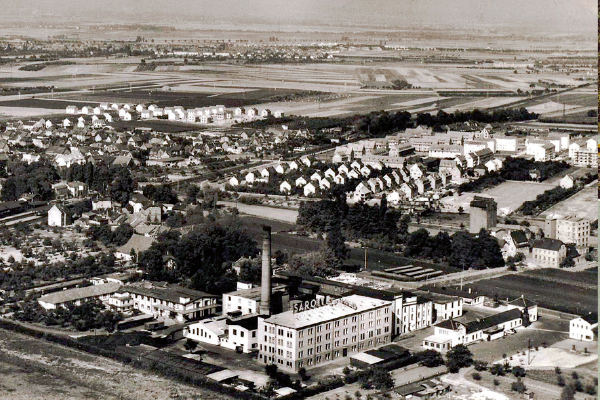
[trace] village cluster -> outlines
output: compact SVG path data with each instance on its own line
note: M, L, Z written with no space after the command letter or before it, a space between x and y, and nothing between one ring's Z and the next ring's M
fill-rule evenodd
M269 109L263 109L238 107L229 109L222 105L189 109L180 106L166 107L159 107L155 104L134 104L100 103L97 107L88 106L78 107L74 105L67 106L65 112L71 115L80 115L75 119L65 118L62 122L63 128L74 126L81 128L88 126L99 128L118 119L123 121L159 119L164 119L189 123L209 124L216 123L249 121L259 118L282 118L285 114L279 110L273 112Z

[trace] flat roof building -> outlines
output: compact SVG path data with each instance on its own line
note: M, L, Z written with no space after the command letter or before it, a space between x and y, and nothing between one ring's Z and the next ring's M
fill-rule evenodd
M307 309L300 307L265 319L259 318L258 330L259 360L267 364L274 364L284 370L297 371L301 368L309 368L390 342L392 333L392 302L359 295L351 295L320 306L318 301L308 305Z

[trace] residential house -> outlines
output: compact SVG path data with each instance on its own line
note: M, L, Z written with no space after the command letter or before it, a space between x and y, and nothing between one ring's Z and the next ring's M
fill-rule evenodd
M306 184L303 189L304 196L307 197L315 194L316 192L316 188L312 182L310 182Z
M598 325L598 317L596 313L591 313L575 318L570 321L569 338L572 339L590 342L594 341L595 337L597 337Z
M532 253L534 262L537 266L558 268L565 259L567 254L567 250L566 247L562 241L556 239L544 238L545 239L535 240L532 245Z
M54 204L48 212L48 225L58 227L64 227L68 225L68 215L65 209L61 205Z

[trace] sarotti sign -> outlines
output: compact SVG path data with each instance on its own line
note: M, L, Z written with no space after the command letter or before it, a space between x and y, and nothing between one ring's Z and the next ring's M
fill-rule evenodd
M314 299L312 300L294 304L293 309L293 313L303 312L308 310L318 308L331 303L329 301L328 303L325 299L321 298L322 299Z
M340 303L351 308L355 310L358 308L356 304L345 299L339 299L332 301L327 301L321 298L294 304L293 309L292 308L293 313L297 313L317 308L327 305L332 305Z

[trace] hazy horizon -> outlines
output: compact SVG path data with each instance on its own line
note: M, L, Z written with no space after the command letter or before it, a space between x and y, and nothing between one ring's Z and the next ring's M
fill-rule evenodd
M597 32L597 3L591 0L552 1L546 0L448 0L444 1L424 0L331 0L327 2L316 0L293 1L289 0L206 0L202 1L186 0L171 2L148 0L142 3L134 0L106 0L100 3L86 2L79 0L50 0L42 2L35 0L4 0L3 10L0 21L27 24L61 23L66 24L158 24L199 28L223 24L267 25L275 29L281 27L318 25L399 29L414 26L463 30L470 29L482 30L488 27L506 34L526 32L533 33L576 34Z

